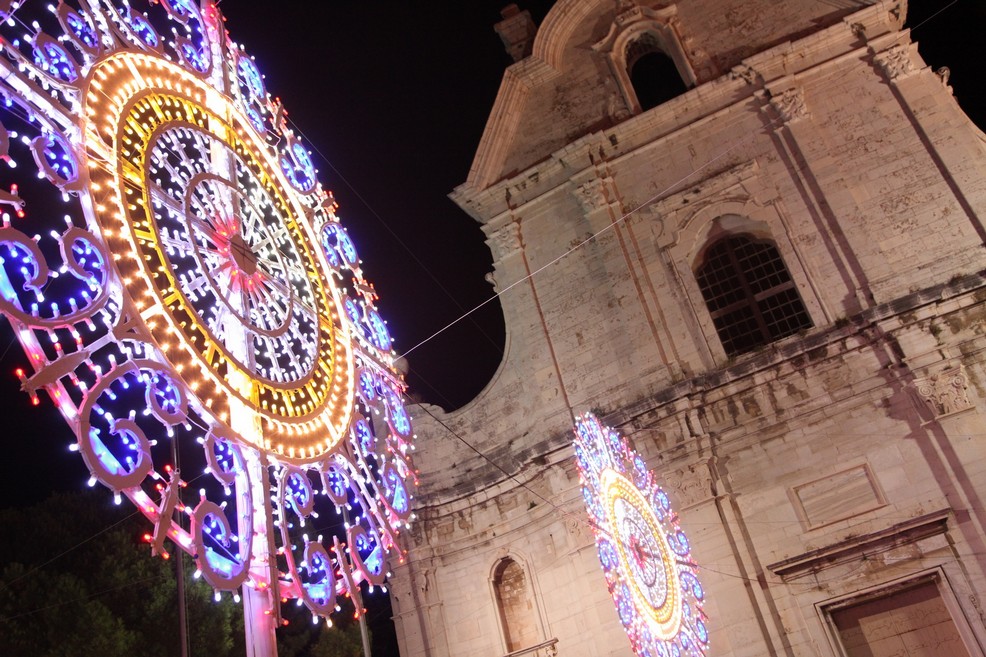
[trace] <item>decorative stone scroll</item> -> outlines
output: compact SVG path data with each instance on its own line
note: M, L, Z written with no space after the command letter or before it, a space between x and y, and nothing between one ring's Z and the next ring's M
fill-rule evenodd
M593 543L594 537L586 518L577 516L574 514L568 514L565 518L564 523L566 530L574 545L578 548L584 547Z
M577 199L583 212L587 214L606 208L610 203L612 187L612 178L595 178L579 184L575 184L573 192Z
M762 77L754 68L746 64L741 64L732 68L729 73L730 79L736 80L740 79L750 85L756 84Z
M672 497L677 503L678 508L687 508L713 497L712 476L706 461L701 461L686 467L667 471L662 473L662 477L669 491L672 491Z
M498 261L520 250L521 246L519 227L516 223L511 222L497 229L488 235L487 242L491 249L494 261Z
M874 59L888 78L893 81L897 81L911 75L917 71L908 48L900 44L895 44L882 53L878 54Z
M805 100L804 94L804 90L800 88L790 88L777 95L773 96L770 101L785 123L791 123L805 119L810 116Z
M967 391L969 381L962 364L931 376L914 380L914 386L918 393L932 411L937 418L973 408L973 404L969 399Z

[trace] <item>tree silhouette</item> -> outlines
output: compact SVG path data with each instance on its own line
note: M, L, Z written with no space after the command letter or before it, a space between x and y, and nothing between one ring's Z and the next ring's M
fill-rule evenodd
M168 657L181 655L174 562L151 556L141 537L148 531L147 522L131 508L114 506L104 490L57 494L32 507L0 511L0 602L0 636L4 637L4 654L14 657L130 657L137 655ZM245 654L241 610L228 595L217 603L209 586L191 578L191 559L185 559L188 630L191 654L221 657Z

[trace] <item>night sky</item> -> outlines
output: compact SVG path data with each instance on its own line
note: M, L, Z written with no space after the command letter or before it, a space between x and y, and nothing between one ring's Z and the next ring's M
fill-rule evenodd
M254 55L271 94L282 97L291 119L313 152L323 185L335 193L341 218L360 249L366 275L380 292L379 306L395 337L397 352L404 352L490 297L492 291L483 276L493 268L478 225L447 198L449 191L464 182L505 68L512 63L493 29L505 0L316 2L229 0L221 3L232 37ZM32 407L13 373L25 360L5 321L0 320L0 402L7 428L4 434L5 455L0 470L4 507L37 501L53 489L76 490L89 478L81 458L66 449L72 438L53 405L43 394L40 407ZM464 405L480 391L499 365L505 335L499 305L494 302L413 352L409 380L413 396L449 409ZM986 94L982 80L986 50L976 42L979 28L986 24L986 4L979 0L911 0L909 25L919 24L940 9L947 8L913 33L932 68L948 65L957 98L982 127L986 124ZM538 0L520 3L540 23L552 1Z
M506 66L512 62L493 29L506 0L471 0L460 2L285 2L279 12L264 12L267 2L227 0L222 4L231 36L246 47L267 77L268 90L283 99L292 119L313 147L324 185L336 195L340 217L356 241L364 261L364 271L380 292L380 310L389 321L399 354L408 350L493 295L484 277L493 267L478 224L446 197L454 187L464 182ZM411 391L416 396L449 409L464 405L482 389L501 360L504 336L499 304L493 303L409 355ZM542 0L525 6L539 23L553 2Z

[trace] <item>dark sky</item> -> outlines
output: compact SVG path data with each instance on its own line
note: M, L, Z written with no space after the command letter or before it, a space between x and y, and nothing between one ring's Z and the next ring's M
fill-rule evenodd
M245 46L266 74L269 91L283 99L292 119L313 146L323 182L337 197L340 217L358 243L367 276L380 291L380 307L394 334L398 353L403 353L491 296L493 290L483 279L493 266L478 225L446 197L454 187L464 182L509 57L493 29L506 0L466 0L459 2L284 2L279 12L262 11L271 5L253 0L226 0L222 5L232 38ZM504 337L499 305L494 303L410 354L410 385L415 395L449 409L463 405L479 392L500 362ZM539 23L552 2L541 0L525 5Z
M493 266L478 225L446 197L465 178L509 59L492 27L505 0L361 0L284 1L226 0L222 5L232 37L254 55L272 94L280 97L312 150L324 185L333 191L340 205L339 213L362 254L365 272L380 292L379 308L389 323L401 354L492 295L484 276ZM0 321L0 403L6 427L2 434L5 453L0 469L3 496L0 506L15 506L42 499L51 489L74 490L84 486L87 475L81 458L66 449L72 438L53 405L43 394L41 406L32 408L12 372L25 360L6 323ZM451 410L471 400L482 388L498 366L505 338L499 304L493 303L416 350L410 357L412 393ZM956 96L982 127L986 125L986 94L981 83L986 53L976 39L986 20L986 3L980 0L911 0L910 25L917 25L942 8L948 8L915 31L922 53L934 68L949 65ZM521 2L539 24L552 1Z

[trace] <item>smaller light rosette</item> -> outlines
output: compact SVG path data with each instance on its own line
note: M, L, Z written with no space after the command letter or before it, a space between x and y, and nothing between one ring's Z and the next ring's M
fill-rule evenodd
M642 657L705 657L709 648L707 617L704 612L705 593L696 574L697 566L691 558L689 544L667 495L655 482L644 461L618 432L604 425L590 412L579 417L576 424L574 447L582 484L582 491L606 580L619 616L636 654Z

